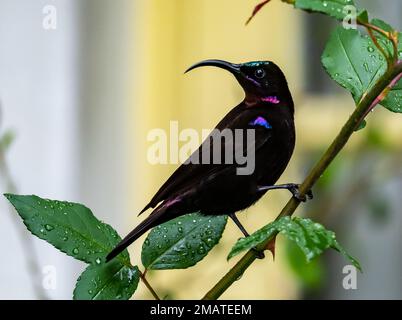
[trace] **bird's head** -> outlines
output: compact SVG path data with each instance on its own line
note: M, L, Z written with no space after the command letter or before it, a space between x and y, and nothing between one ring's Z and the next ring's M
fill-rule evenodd
M257 102L260 100L277 104L281 102L282 100L291 101L291 97L286 79L282 71L275 63L268 61L258 61L236 64L221 60L216 60L205 60L195 64L185 71L187 72L199 67L208 66L213 66L224 69L232 73L236 78L244 90L246 95L246 99L252 103Z

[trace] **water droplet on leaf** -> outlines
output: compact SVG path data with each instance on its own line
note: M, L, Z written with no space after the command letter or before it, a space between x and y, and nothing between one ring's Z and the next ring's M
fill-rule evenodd
M369 67L367 62L366 61L363 65L364 68L366 72L369 72Z

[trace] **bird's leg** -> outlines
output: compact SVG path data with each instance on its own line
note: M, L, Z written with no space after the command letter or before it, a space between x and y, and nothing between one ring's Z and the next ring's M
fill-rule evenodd
M229 216L241 231L244 235L245 237L249 237L250 235L245 229L244 227L238 219L236 215L233 213L231 214L229 214Z
M285 184L269 186L260 186L258 187L258 191L266 191L278 189L286 189L290 191L295 198L302 202L306 202L307 199L313 199L313 194L311 190L310 190L306 193L307 197L305 195L303 196L300 195L299 186L301 185L293 183L288 183L290 184Z
M244 227L238 219L236 215L233 213L231 214L229 214L229 216L241 231L244 235L245 237L249 237L250 236L248 232L246 231ZM254 248L251 250L254 250L256 252L258 260L259 259L263 259L265 256L264 252L259 251Z

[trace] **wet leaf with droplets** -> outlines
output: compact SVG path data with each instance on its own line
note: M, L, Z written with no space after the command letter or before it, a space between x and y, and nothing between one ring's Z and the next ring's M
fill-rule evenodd
M389 92L387 96L381 103L381 104L389 110L393 112L400 113L402 113L402 78L393 89Z
M120 261L115 259L106 264L97 264L88 266L86 270L82 273L78 279L74 290L73 297L74 300L128 300L133 295L138 285L140 274L139 270L137 266L132 267L121 263Z
M387 67L385 59L381 60L382 54L368 36L363 36L356 30L347 30L340 26L333 33L324 51L322 58L322 62L329 75L339 84L351 92L356 103L359 102L363 95L374 86L379 79L385 72Z
M149 234L143 245L141 257L143 265L148 269L183 269L194 265L205 257L208 253L219 241L226 225L227 220L227 216L205 216L194 213L179 217L153 229Z
M296 0L294 6L297 8L309 11L310 12L317 12L321 13L326 14L337 19L342 20L346 17L346 15L350 14L349 8L346 6L355 6L354 1L350 0Z
M398 113L402 113L402 80L399 81L392 89L388 94L386 98L380 103L382 105L390 111ZM381 28L386 31L390 32L394 30L394 28L385 22L379 19L373 19L371 22L372 24ZM391 54L393 54L393 48L392 43L388 40L381 36L383 47ZM398 52L398 58L402 60L402 33L399 33Z
M348 254L339 244L336 238L335 233L324 228L324 226L309 219L294 217L293 219L289 217L284 217L265 226L248 237L239 239L229 254L228 259L233 257L244 251L255 247L269 239L277 233L280 233L290 240L295 242L297 246L301 249L305 256L307 261L310 261L323 253L326 249L331 248L336 250L345 256L357 268L361 270L359 262Z
M329 75L339 84L351 92L357 104L365 93L369 91L385 73L387 69L387 62L384 56L369 37L361 35L358 30L347 30L339 26L332 35L324 51L322 58L322 62ZM397 84L380 103L382 105L391 111L401 113L402 111L402 79ZM392 43L381 36L378 36L378 42L387 52L392 53ZM392 30L392 27L378 19L375 19L371 22L387 31ZM400 40L398 49L402 51L402 43ZM402 40L402 33L400 37Z
M111 226L100 221L92 214L91 210L81 204L43 199L34 195L24 196L7 194L6 196L18 212L29 231L40 238L48 242L63 252L79 260L89 263L96 263L101 258L111 251L114 247L121 239L116 232ZM122 261L129 262L128 252L126 250L119 256Z
M286 2L292 3L296 8L305 10L309 12L316 12L326 14L337 19L342 20L348 15L352 14L350 5L355 7L354 0L296 0ZM254 9L251 17L247 20L246 24L248 24L253 17L270 1L266 0L260 2ZM360 14L364 14L364 12Z

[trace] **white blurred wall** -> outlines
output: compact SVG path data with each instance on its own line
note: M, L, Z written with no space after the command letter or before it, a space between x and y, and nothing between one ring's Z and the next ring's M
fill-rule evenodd
M2 128L14 129L17 137L6 157L19 194L36 194L48 198L81 202L91 207L97 216L118 227L120 218L126 213L125 174L124 133L129 91L127 78L128 40L129 34L126 15L130 14L131 0L108 1L103 0L0 0L0 99L2 103ZM55 290L44 290L48 298L71 299L74 280L83 269L84 265L60 253L48 244L29 235L14 211L10 216L5 198L0 197L0 299L33 299L38 298L32 286L22 246L20 231L34 245L38 256L40 272L48 265L54 266L57 273L57 285ZM44 16L43 8L51 4L57 11L57 30L45 30L42 25ZM1 192L5 192L4 181L0 181Z

